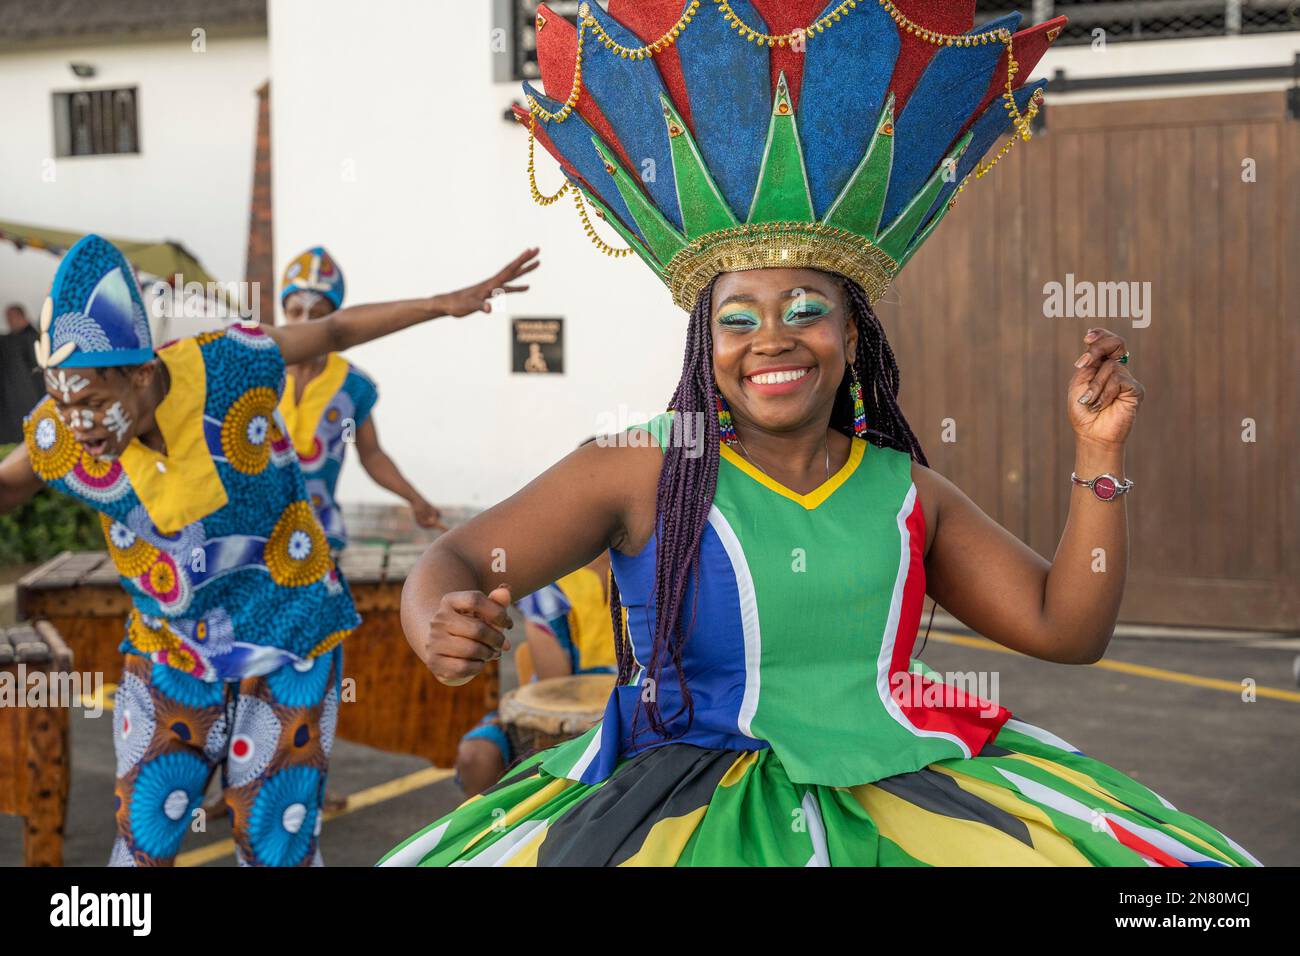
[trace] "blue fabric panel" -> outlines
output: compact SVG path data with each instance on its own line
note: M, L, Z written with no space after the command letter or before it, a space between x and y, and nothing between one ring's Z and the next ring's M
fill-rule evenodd
M900 39L893 21L878 3L865 4L807 44L797 118L815 213L820 220L848 181L869 146L884 100L900 47ZM825 16L840 3L833 0L819 16Z
M966 123L983 98L998 62L1006 50L1001 43L991 42L971 47L946 46L940 49L918 81L895 125L895 161L882 218L883 223L891 223L922 187L942 159L957 133ZM970 34L990 32L1003 26L1013 33L1021 20L1019 13L1012 13L973 29Z

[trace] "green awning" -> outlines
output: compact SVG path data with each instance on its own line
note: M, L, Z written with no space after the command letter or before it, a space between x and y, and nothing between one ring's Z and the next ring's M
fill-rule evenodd
M106 236L139 272L155 278L170 282L174 275L180 274L186 283L197 282L205 285L216 280L210 276L196 258L178 242L169 240L160 241L134 240ZM0 239L10 242L20 249L28 248L39 249L61 256L83 236L81 232L60 230L20 223L0 221Z

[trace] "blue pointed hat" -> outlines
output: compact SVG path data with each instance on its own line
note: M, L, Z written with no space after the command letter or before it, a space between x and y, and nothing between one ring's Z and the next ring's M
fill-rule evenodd
M98 235L88 234L71 247L59 266L39 322L40 337L36 346L36 357L41 368L95 368L138 365L151 360L154 354L151 335L142 295L131 265L116 247Z
M302 291L316 292L331 302L336 309L341 308L344 296L345 284L341 270L326 249L322 246L315 246L301 253L290 262L284 273L280 298L281 303L292 293Z
M949 211L968 176L980 176L1006 151L1004 146L985 164L979 160L1005 133L1027 140L1045 82L1025 78L1066 21L1060 17L1020 32L1017 12L973 28L975 0L609 0L606 10L589 0L579 5L576 24L540 4L536 22L538 60L544 91L525 83L527 106L514 114L559 162L568 182L554 197L541 194L529 168L533 196L543 206L572 190L589 236L609 254L637 253L669 287L677 304L688 311L703 288L720 272L769 267L806 267L844 274L876 301ZM586 218L586 204L623 236L627 251L605 246Z

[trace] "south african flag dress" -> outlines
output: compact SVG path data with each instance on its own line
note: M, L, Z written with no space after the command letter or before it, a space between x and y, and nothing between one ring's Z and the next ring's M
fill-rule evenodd
M912 659L925 591L924 522L907 455L855 440L844 468L806 496L785 489L723 445L715 496L700 548L698 581L685 594L683 619L692 621L680 664L693 697L694 715L669 721L670 739L656 737L638 707L644 694L655 693L665 719L681 709L677 674L666 664L656 688L641 677L614 689L600 724L583 736L532 756L511 770L501 782L397 845L379 863L385 866L503 865L754 866L784 865L1251 866L1259 862L1234 841L1141 784L1001 707L946 683ZM648 661L653 627L655 539L636 556L611 553L637 661ZM644 426L664 448L671 420L662 415Z

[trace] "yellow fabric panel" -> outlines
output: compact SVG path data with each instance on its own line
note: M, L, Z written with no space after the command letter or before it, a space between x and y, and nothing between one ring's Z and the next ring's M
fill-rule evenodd
M579 667L584 670L595 667L616 667L616 659L612 619L601 575L584 566L555 582L571 603L569 615L570 636L578 652Z
M301 403L297 399L295 377L288 373L279 408L295 448L300 457L309 455L312 450L317 429L322 415L329 402L342 387L350 367L349 362L338 353L332 353L327 358L324 370L304 387Z
M1200 849L1203 853L1227 864L1235 866L1239 865L1230 857L1201 838L1171 823L1161 823L1161 828L1170 831L1179 837L1186 843Z
M520 686L530 683L536 678L530 646L526 640L515 649L515 664L517 679Z
M723 459L769 489L799 504L807 510L813 510L823 502L854 473L861 462L868 446L864 440L853 438L850 453L844 466L821 485L808 494L799 494L776 481L758 469L725 443L720 444L720 454Z
M947 774L965 791L1018 818L1027 826L1035 848L1046 856L1056 865L1083 867L1092 865L1088 858L1078 850L1070 839L1058 831L1042 808L1024 799L1014 791L942 766L931 765L930 769Z
M557 778L511 808L502 816L477 834L465 844L464 850L468 850L497 829L511 827L554 798L569 787L575 785L573 781L562 778Z
M1131 809L1128 805L1113 795L1092 777L1044 758L1020 753L1012 753L1009 759L1021 760L1038 767L1076 786L1098 795L1107 800L1117 808Z
M890 840L915 859L934 866L1020 866L1035 867L1056 865L1053 859L995 828L979 822L955 819L928 811L871 784L852 787L851 792L876 824L881 836Z
M667 818L658 821L648 832L640 850L620 865L630 867L659 867L674 866L708 809L707 804L683 816Z
M741 781L757 761L760 751L748 751L736 759L726 773L719 782L718 787L721 788L733 786Z
M133 488L153 522L162 533L171 534L217 511L227 503L228 497L206 443L203 424L206 399L206 372L199 344L191 337L156 352L170 374L171 387L155 411L155 421L165 440L167 455L160 454L134 438L122 452L120 460Z
M514 853L503 865L509 867L537 867L540 848L550 830L549 825L542 828L520 847Z

